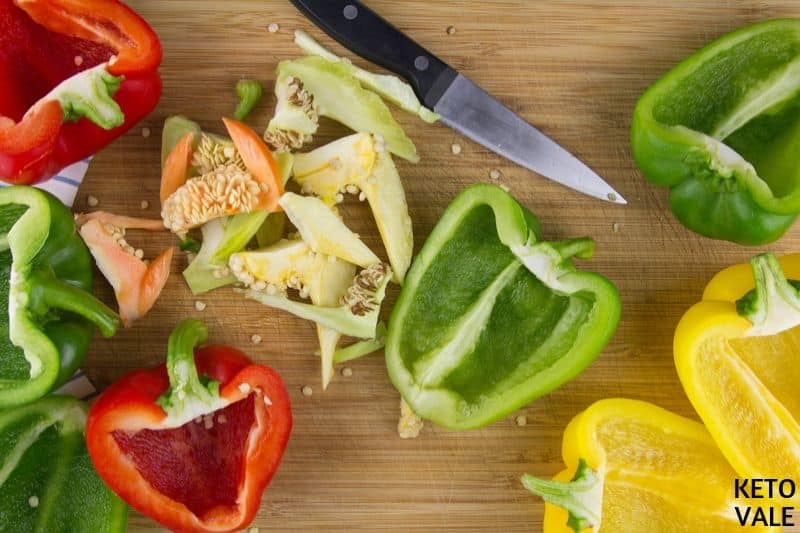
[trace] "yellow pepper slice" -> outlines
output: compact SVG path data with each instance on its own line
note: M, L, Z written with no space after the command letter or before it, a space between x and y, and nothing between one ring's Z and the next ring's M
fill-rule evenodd
M543 533L568 533L574 531L628 532L645 530L652 533L742 531L735 513L734 486L735 473L720 452L709 434L701 424L646 402L627 399L605 399L594 403L571 421L564 433L562 453L567 468L551 481L525 475L522 480L526 488L546 499ZM763 527L750 527L748 531L773 531Z
M796 287L785 279L800 279L800 254L789 255L777 260L770 254L753 257L750 265L736 265L720 272L707 286L702 301L688 310L678 325L674 340L675 363L682 384L693 405L725 457L742 478L800 478L800 397L796 389L800 379L798 360L800 345L800 298ZM800 501L798 496L791 501L796 504Z

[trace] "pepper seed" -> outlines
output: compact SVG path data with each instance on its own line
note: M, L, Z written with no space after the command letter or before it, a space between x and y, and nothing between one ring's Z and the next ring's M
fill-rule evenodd
M614 233L615 233L619 232L620 228L620 223L616 222L615 221L612 225L612 229Z
M35 508L39 506L39 498L34 495L29 497L28 502L28 503L31 508Z
M525 426L527 423L527 417L524 415L520 415L515 418L515 419L517 426Z
M78 55L77 54L74 58L74 64L79 67L83 64L84 60L82 56Z
M99 205L99 199L96 197L92 195L88 195L87 198L87 202L88 206L93 207L95 207Z
M451 26L453 25L447 27L446 32L448 35L452 35L456 33L456 29L455 26Z
M461 145L457 143L453 143L451 146L451 150L452 154L457 155L461 154L462 149Z
M353 370L349 367L345 367L341 372L342 376L347 377L351 377L353 374Z
M270 33L277 33L279 30L279 25L276 23L270 23L267 28Z
M251 336L251 339L250 339L253 344L257 344L261 343L262 339L260 335L256 334L255 334Z
M303 395L304 396L308 397L312 396L313 392L312 386L306 385L302 387L301 391Z
M489 173L489 177L494 180L499 180L502 176L501 172L500 171L496 169L492 169Z
M149 201L147 200L142 200L140 204L141 209L148 209L149 207Z
M143 127L141 130L141 134L143 138L147 138L151 135L151 131L150 128L146 127Z
M207 306L207 304L199 300L195 302L195 309L198 311L203 311Z

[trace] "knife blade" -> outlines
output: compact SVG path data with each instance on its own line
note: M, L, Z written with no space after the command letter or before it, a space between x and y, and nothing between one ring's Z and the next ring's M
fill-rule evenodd
M411 85L421 101L440 115L443 123L478 143L521 166L587 195L614 203L626 204L625 199L592 170L573 155L483 90L477 85L405 35L358 0L291 0L293 4L321 29L353 52L405 78Z

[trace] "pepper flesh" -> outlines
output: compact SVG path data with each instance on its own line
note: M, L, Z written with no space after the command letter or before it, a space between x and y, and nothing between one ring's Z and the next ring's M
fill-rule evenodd
M78 0L1 0L0 5L0 93L0 179L13 183L28 184L45 180L64 167L93 154L129 129L154 108L160 96L161 84L157 69L161 59L161 47L156 35L143 19L122 3L115 0L82 1Z
M591 256L593 241L586 239L550 243L539 240L539 225L534 215L498 186L477 185L467 188L450 204L413 264L391 316L385 356L390 378L416 414L449 428L470 429L491 423L568 381L585 368L607 344L616 329L620 312L619 296L613 285L599 274L576 271L569 258Z
M721 37L682 62L648 89L638 102L633 118L631 135L634 158L645 177L655 184L670 187L669 201L674 214L687 227L705 236L751 245L775 241L790 227L800 212L800 174L794 160L800 138L800 19L779 19L754 24Z
M4 283L0 284L0 299L6 307L0 315L0 325L4 333L0 338L0 407L22 404L39 398L71 377L84 358L93 335L92 323L107 337L113 336L120 321L114 312L91 295L92 267L89 253L77 234L71 213L51 194L26 186L12 186L0 189L0 267Z
M0 488L0 515L3 519L2 530L7 531L42 533L77 531L104 533L123 533L126 529L127 507L102 481L93 469L86 447L83 434L87 406L71 397L52 395L32 403L0 411Z
M796 287L785 279L800 279L800 253L777 259L770 255L755 256L749 265L736 265L721 272L708 284L702 300L687 311L676 329L674 343L675 364L684 390L722 452L740 476L749 478L764 477L795 478L800 475L800 403L797 399L796 384L800 378L796 358L800 344L800 300Z
M288 392L275 370L251 362L242 352L229 347L212 345L192 351L193 347L206 340L208 332L202 322L190 319L180 323L170 336L167 363L151 370L136 371L121 378L102 393L89 412L86 431L89 454L102 479L131 506L171 529L189 532L228 532L242 529L253 519L260 503L262 493L277 469L291 431L292 421Z
M549 481L526 475L521 478L524 486L546 500L543 533L568 533L574 531L617 532L640 531L671 533L677 531L742 531L733 506L749 504L733 499L736 473L728 464L703 426L695 421L679 416L647 402L614 398L595 402L571 421L563 435L562 456L568 468ZM775 531L775 528L755 527L753 531ZM697 491L698 483L702 483L702 490Z

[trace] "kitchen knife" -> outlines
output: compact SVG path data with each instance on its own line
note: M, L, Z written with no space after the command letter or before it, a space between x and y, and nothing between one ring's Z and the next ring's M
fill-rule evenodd
M471 81L405 35L358 0L291 0L310 20L351 51L407 79L422 102L441 116L443 122L455 130L512 161L557 182L593 197L625 205L625 199L587 166L555 142L518 116Z

